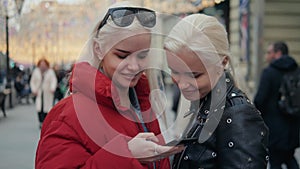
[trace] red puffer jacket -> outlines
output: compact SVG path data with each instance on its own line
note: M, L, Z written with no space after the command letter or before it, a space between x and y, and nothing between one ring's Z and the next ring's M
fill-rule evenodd
M49 112L41 130L41 135L36 154L36 159L35 163L36 169L56 169L60 168L69 169L73 168L90 169L149 169L153 168L154 163L145 164L141 164L137 159L133 158L127 144L129 140L140 132L144 132L141 124L135 121L137 118L134 112L121 106L115 88L112 84L111 80L109 79L96 69L87 63L79 63L74 67L71 84L72 95L61 101ZM146 77L142 76L135 88L141 108L146 127L151 132L158 136L162 145L164 141L160 133L159 125L154 113L150 110L149 95L149 87ZM170 169L168 157L159 161L155 162L156 169Z

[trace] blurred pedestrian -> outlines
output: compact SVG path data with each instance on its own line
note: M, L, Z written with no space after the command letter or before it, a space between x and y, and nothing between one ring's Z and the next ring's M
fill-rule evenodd
M283 79L283 75L287 72L297 69L298 66L296 62L293 58L289 56L288 47L286 43L281 41L279 41L269 45L265 57L266 60L269 64L263 71L261 75L259 86L255 97L254 102L256 106L261 112L262 116L270 130L270 142L269 146L270 154L270 163L271 169L281 169L282 164L286 164L288 169L299 169L298 164L294 156L295 150L299 145L299 118L296 118L284 115L280 110L278 106L278 101L280 97L279 91L280 85Z
M174 157L173 168L188 169L196 169L200 168L211 169L236 169L240 168L257 169L261 169L266 168L268 155L266 147L268 142L268 130L258 111L243 92L236 86L230 70L226 69L229 65L229 45L225 28L216 18L202 14L193 14L184 18L175 25L166 39L164 46L166 51L168 64L173 78L179 87L183 95L186 99L191 101L191 107L189 112L185 113L185 118L191 117L190 123L182 134L181 138L186 146L185 150Z
M148 9L135 6L125 2L120 2L110 7L102 20L98 23L84 49L79 63L75 64L71 78L70 89L72 94L58 103L49 114L43 126L36 156L36 169L71 168L85 168L90 169L94 168L111 169L170 169L169 159L165 157L182 150L177 147L162 146L164 143L156 116L152 110L149 100L150 91L148 81L143 71L148 63L148 54L151 41L151 29L156 25L156 15L154 11Z
M5 73L4 70L0 69L0 92L5 89L6 81L5 77Z
M33 71L31 77L30 82L30 86L32 93L35 97L36 111L37 109L38 115L38 119L40 123L40 128L47 114L53 106L54 93L57 85L57 79L54 72L50 67L50 65L49 61L44 58L43 58L38 61L37 66Z
M62 69L60 65L56 64L53 67L53 69L55 73L57 80L57 85L54 96L54 101L53 101L55 105L58 101L59 101L64 97L65 93L64 87L65 87L64 81L63 81L66 74L64 70Z
M29 104L29 96L31 92L30 89L28 82L25 80L24 76L25 72L19 72L15 79L14 86L16 90L17 94L17 97L20 104L22 100L22 98L25 98L27 103Z

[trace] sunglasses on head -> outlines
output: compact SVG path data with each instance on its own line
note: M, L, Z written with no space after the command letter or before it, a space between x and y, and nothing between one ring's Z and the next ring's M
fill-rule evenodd
M110 8L103 19L98 27L97 31L98 31L106 24L109 17L110 15L113 23L120 27L126 27L132 24L134 20L135 16L136 16L141 25L145 27L151 28L155 26L156 22L156 15L154 11L145 8L125 7L119 7L115 8Z

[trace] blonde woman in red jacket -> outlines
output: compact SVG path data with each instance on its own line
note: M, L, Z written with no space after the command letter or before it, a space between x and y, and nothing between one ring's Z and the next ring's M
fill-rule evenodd
M162 146L164 142L155 114L152 110L149 100L149 88L148 81L143 71L147 65L148 55L151 39L151 28L155 26L156 20L156 15L154 11L148 9L136 7L122 3L111 7L93 32L78 63L74 66L70 82L71 95L58 103L49 113L42 127L41 135L36 154L36 169L42 169L71 168L94 169L166 169L171 168L167 156L180 152L182 147Z

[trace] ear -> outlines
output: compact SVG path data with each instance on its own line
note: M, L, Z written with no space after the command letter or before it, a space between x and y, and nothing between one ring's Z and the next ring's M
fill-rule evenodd
M229 57L227 56L223 56L222 63L223 66L225 67L229 61Z
M93 52L95 56L97 56L101 61L103 58L102 51L101 50L98 42L94 41L93 44Z

